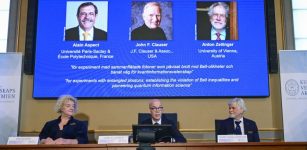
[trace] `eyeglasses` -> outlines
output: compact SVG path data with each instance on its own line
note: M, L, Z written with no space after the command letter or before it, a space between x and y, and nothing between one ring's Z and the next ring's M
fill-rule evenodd
M226 18L226 14L219 14L215 13L212 15L214 18L218 18L219 17L225 19Z
M79 15L82 16L95 16L95 13L93 12L85 13L87 12L80 12Z
M150 110L161 111L163 110L163 107L150 107Z

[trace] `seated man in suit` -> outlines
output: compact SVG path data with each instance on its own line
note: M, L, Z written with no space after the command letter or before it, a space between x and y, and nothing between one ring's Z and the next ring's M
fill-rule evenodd
M249 142L260 142L257 126L255 122L251 120L244 117L243 118L243 114L247 109L244 102L242 98L234 98L228 102L229 110L229 118L221 121L220 124L218 131L216 131L218 136L219 135L237 134L240 135L247 135L248 141Z
M68 29L65 32L65 40L68 41L84 41L103 40L107 40L107 32L104 31L95 27L94 26L96 19L96 18L98 15L98 10L96 5L91 2L85 2L80 5L77 11L77 17L79 24L78 26Z
M176 142L181 142L183 143L187 141L177 128L176 123L169 120L165 117L162 117L163 109L163 107L161 101L158 99L151 99L149 103L149 108L151 116L151 118L149 118L140 123L143 124L171 124L172 126L172 137L175 141Z

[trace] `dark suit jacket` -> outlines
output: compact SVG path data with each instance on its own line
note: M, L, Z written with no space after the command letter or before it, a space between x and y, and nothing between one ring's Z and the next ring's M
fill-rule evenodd
M244 134L246 134L248 139L248 142L260 142L257 125L256 124L255 122L249 119L245 118L243 118L244 126ZM232 118L227 118L229 119L222 120L220 123L218 131L216 131L217 133L217 135L223 135L234 134L234 119Z
M65 33L65 40L68 41L76 41L80 40L79 35L79 27L77 26L78 27L71 28L66 30ZM93 38L94 42L96 40L107 40L107 32L104 31L100 29L94 27L94 34Z
M211 40L211 27L210 25L210 29L206 29L206 30L199 29L197 33L197 40ZM226 39L224 40L230 40L230 32L228 28L226 28Z
M171 124L172 126L172 138L176 139L175 140L175 142L185 143L186 141L186 139L184 137L176 127L175 123L169 120L164 116L162 114L162 119L161 123L164 124ZM140 123L143 124L152 124L152 120L153 119L149 118L147 119Z
M144 23L143 25L135 29L131 32L131 40L167 40L166 36L162 28L158 27L154 29L152 29L148 28Z
M55 140L59 138L70 139L76 139L78 140L78 144L87 144L88 142L87 130L87 126L84 122L77 120L72 117L71 118L68 122L63 128L62 133L60 131L59 124L61 121L60 116L59 118L47 122L44 126L42 130L39 135L40 140L43 139L45 139L49 137Z

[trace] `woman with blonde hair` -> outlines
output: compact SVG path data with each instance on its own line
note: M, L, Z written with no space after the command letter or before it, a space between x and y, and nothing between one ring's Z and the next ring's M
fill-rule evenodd
M57 119L49 121L45 124L40 134L39 133L40 143L43 144L87 144L88 142L87 129L87 125L83 122L73 118L73 113L74 115L77 111L77 99L70 95L63 95L58 99L56 104L55 107L55 111L61 115L57 118Z

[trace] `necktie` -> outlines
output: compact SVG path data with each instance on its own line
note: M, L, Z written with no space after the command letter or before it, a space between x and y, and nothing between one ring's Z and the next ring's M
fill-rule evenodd
M154 125L158 125L160 124L156 122L155 124L154 122Z
M83 34L84 38L85 41L89 40L89 33L88 32L84 32Z
M221 35L218 31L216 34L217 37L216 40L221 40L220 35Z
M235 129L234 133L237 135L241 135L242 134L240 125L241 121L235 121L236 126Z

